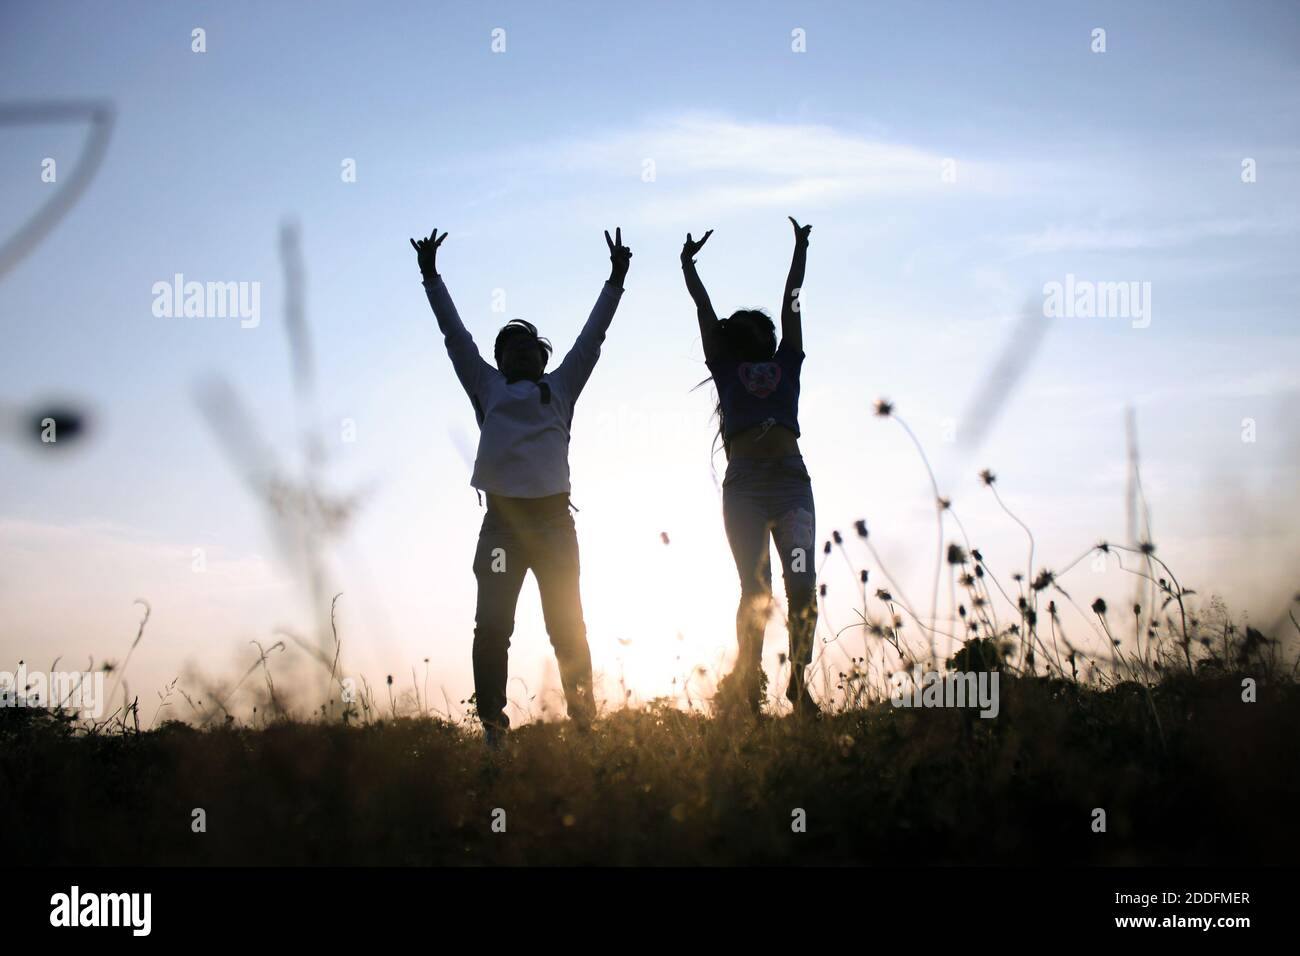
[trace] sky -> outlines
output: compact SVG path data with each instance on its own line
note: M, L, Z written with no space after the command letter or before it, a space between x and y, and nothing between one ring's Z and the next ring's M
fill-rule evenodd
M302 582L301 564L199 406L221 381L244 410L236 442L262 468L301 478L305 429L318 435L320 485L356 506L322 554L347 671L456 714L471 691L472 553L482 511L469 482L476 431L422 291L409 237L448 230L439 266L467 325L482 346L509 317L529 318L564 351L582 325L609 268L602 231L619 226L635 255L617 316L574 418L571 458L588 632L605 704L698 694L734 654L735 572L723 534L707 375L677 259L684 234L715 231L698 264L718 311L778 306L793 239L786 215L813 224L803 302L802 450L814 483L819 540L840 529L848 547L824 571L823 646L832 673L868 645L852 625L860 570L927 605L935 558L933 496L925 465L900 424L870 414L883 395L915 433L974 545L1006 573L1025 564L1025 536L976 478L991 467L1004 501L1035 533L1036 567L1063 568L1099 540L1126 541L1126 410L1132 408L1154 543L1185 585L1270 623L1297 591L1297 257L1300 241L1300 8L1291 3L998 4L52 3L0 6L2 102L109 100L115 118L105 158L85 194L0 282L0 666L123 662L148 601L151 618L124 678L148 712L186 716L168 681L241 676L273 641L272 670L286 687L321 670L286 632L312 643L325 604ZM87 124L0 124L0 242L17 232L74 175ZM554 713L558 683L531 578L521 599L511 658L513 719ZM299 231L316 391L313 403L296 400L279 236L286 222ZM155 284L185 280L258 284L259 318L158 316ZM1136 283L1148 308L1140 315L1042 315L1048 283ZM91 411L84 438L50 447L20 436L16 421L60 400ZM1070 573L1076 598L1132 593L1131 576L1086 562ZM983 386L1000 362L1017 373L992 401ZM765 648L773 669L786 637L774 621ZM860 518L871 528L872 557L851 532Z

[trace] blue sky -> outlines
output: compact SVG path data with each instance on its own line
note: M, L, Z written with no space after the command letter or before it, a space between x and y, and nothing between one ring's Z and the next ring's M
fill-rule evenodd
M190 660L206 671L243 670L250 640L311 621L265 520L195 408L194 384L216 373L236 388L264 440L291 463L298 447L276 231L288 216L300 224L330 486L368 492L335 557L348 650L372 678L429 659L453 701L467 695L473 539L481 513L467 482L475 428L424 301L407 236L450 230L441 260L449 287L480 344L508 317L528 317L565 349L591 306L608 266L601 230L620 224L635 256L626 295L576 419L572 461L595 665L652 697L696 663L717 667L730 650L735 587L709 460L710 406L698 338L675 258L685 232L716 229L699 267L719 309L777 305L790 250L788 213L814 224L805 292L804 452L814 479L821 536L865 516L892 572L923 594L932 560L928 480L900 429L869 417L871 399L887 394L923 440L968 529L1003 566L1022 560L1019 533L976 485L975 470L994 467L1005 496L1037 531L1043 565L1063 565L1100 537L1123 537L1124 408L1135 406L1158 546L1192 584L1266 616L1295 588L1297 245L1300 216L1300 11L1292 4L384 4L48 4L0 8L0 72L6 99L110 98L118 113L106 161L84 199L0 285L0 401L8 410L64 394L90 402L98 425L84 446L55 456L0 444L0 658L120 657L135 630L138 596L156 611L132 675L146 685L170 679ZM1017 334L1017 314L1063 277L1152 283L1150 327L1119 318L1055 320L982 447L965 456L947 438L972 428L971 396ZM60 185L40 182L43 157L71 171L84 129L0 126L0 235L8 235ZM154 317L151 287L179 272L196 281L261 282L262 323ZM522 602L512 669L534 689L545 683L549 654L531 584ZM835 597L853 588L847 572L831 585L828 618L848 622ZM1122 576L1098 575L1081 593L1128 589ZM207 53L191 52L192 28L206 29ZM190 570L195 547L210 558L203 576ZM355 422L357 441L339 441L341 420ZM1241 182L1244 158L1256 161L1257 182ZM1106 29L1106 52L1089 49L1096 27ZM357 182L341 181L343 160L356 160ZM791 51L793 29L806 31L806 53ZM505 29L505 53L491 52L493 29Z

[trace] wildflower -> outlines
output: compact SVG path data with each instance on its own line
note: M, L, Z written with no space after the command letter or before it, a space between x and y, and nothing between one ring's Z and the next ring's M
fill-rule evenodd
M951 565L964 565L967 561L967 555L965 551L961 546L954 543L950 543L947 550L947 562Z
M968 572L961 574L958 580L960 585L966 588L971 588L974 586L975 580L974 576Z
M876 400L874 404L874 412L878 417L887 418L892 414L894 405L886 399L882 398Z
M876 593L877 598L886 603L894 601L892 595L887 589L878 589Z
M1149 541L1143 541L1139 543L1139 550L1145 555L1150 555L1154 553L1156 549L1154 543Z
M834 530L832 533L832 539L836 545L842 545L842 536L838 530Z
M1107 608L1106 602L1102 598L1098 597L1091 606L1092 611L1100 616L1106 614Z
M824 545L823 550L823 554L830 554L832 549L832 545L831 541L827 540Z
M855 523L855 529L858 535L864 539L868 537L868 532L865 520L863 519L858 519ZM1296 598L1300 601L1300 595Z
M990 487L996 482L996 475L991 470L986 468L979 472L979 477L982 483Z
M941 496L936 500L940 511L945 511L951 509L951 499L943 496Z
M1031 585L1032 590L1036 592L1045 589L1054 583L1054 573L1044 568L1034 580Z
M868 580L869 573L867 569L860 570L860 577L861 583L866 584Z

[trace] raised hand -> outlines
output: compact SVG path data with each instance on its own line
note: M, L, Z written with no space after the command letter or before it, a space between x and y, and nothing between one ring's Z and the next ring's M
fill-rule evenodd
M423 276L427 278L437 277L436 260L437 249L446 238L448 234L445 232L439 237L435 226L429 237L418 241L412 238L410 240L412 247L416 250L419 267Z
M629 247L623 245L621 238L621 227L616 227L615 237L611 239L607 229L604 234L610 254L611 266L610 283L621 287L630 265L630 260L632 253Z
M807 252L811 225L802 226L792 217L788 217L794 229L795 241L784 295L782 311L782 347L788 347L797 353L803 351L800 295L804 280Z
M692 239L692 235L688 232L681 254L681 259L684 264L693 260L694 256L700 251L711 235L713 230L709 229L700 240L696 241Z
M809 240L809 234L812 227L810 224L801 227L797 221L792 217L787 217L792 224L794 229L796 244L807 247Z

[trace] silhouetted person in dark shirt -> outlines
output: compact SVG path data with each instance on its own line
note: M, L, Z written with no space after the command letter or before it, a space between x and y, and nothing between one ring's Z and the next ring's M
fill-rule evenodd
M788 603L791 675L786 694L798 714L813 715L819 712L805 685L817 618L814 503L809 476L799 449L798 399L803 351L799 293L803 282L810 226L800 226L792 217L795 245L781 312L781 340L778 346L774 324L766 312L742 309L719 321L693 261L713 231L696 241L688 234L680 256L685 282L696 306L706 363L718 393L719 432L729 464L723 481L723 520L742 587L736 619L739 654L735 670L723 682L719 692L723 699L741 700L757 713L762 704L761 657L764 632L772 601L769 537L775 541L782 567Z

